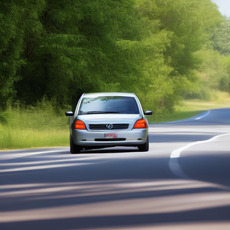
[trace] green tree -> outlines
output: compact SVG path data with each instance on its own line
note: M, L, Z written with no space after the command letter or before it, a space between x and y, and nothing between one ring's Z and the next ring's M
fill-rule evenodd
M134 2L130 0L124 2L112 0L74 1L47 0L44 9L38 14L37 23L41 24L40 31L31 39L31 34L25 37L24 41L26 45L31 47L31 52L29 57L25 54L28 64L21 69L22 80L16 86L19 98L27 103L33 103L40 99L44 96L57 102L59 106L72 103L76 103L76 98L83 92L106 90L116 90L127 87L131 85L128 79L132 79L135 73L136 68L135 57L133 50L134 46L133 40L138 37L138 21L134 9Z
M41 54L40 50L42 37L44 32L43 27L40 21L40 18L44 9L45 9L46 4L45 0L34 1L32 0L28 0L26 1L22 1L23 5L17 7L22 7L23 11L22 17L21 28L23 31L23 41L22 46L23 50L20 56L23 61L23 65L18 69L17 73L20 77L20 80L15 83L15 89L17 93L17 100L24 102L31 103L35 100L41 98L44 92L44 87L42 87L43 82L45 82L45 75L41 65Z
M30 67L36 63L37 57L33 55L37 40L41 33L42 27L38 19L41 12L44 6L45 2L43 0L35 1L31 0L19 1L13 0L11 1L1 1L0 13L1 21L0 20L1 25L0 40L1 38L0 63L0 79L1 83L0 94L0 103L1 107L5 107L8 100L14 96L17 92L15 84L29 75L33 76L34 72L36 76L35 68ZM26 85L20 85L22 91L26 90Z
M26 104L35 104L45 98L51 101L60 107L71 104L75 104L77 99L83 92L102 91L134 91L140 96L145 105L149 105L156 110L172 109L177 100L184 92L193 89L192 85L196 80L194 71L202 59L197 58L196 54L209 39L215 26L223 19L216 7L210 0L125 0L37 0L7 1L1 0L0 11L1 24L0 39L2 45L0 49L0 78L1 82L0 89L0 106L4 107L11 96L15 96L14 99Z
M199 74L200 80L202 85L201 90L206 88L206 90L214 90L212 89L224 91L229 91L229 74L227 69L228 67L228 63L226 57L225 57L218 52L218 51L210 49L206 49L204 48L198 52L198 56L199 55L202 62L199 69ZM201 94L202 96L202 92L200 92Z
M230 38L229 40L230 34L230 19L225 19L216 29L212 38L213 44L214 49L219 51L221 54L226 55L230 55Z
M208 42L214 28L223 19L218 11L216 5L209 0L193 0L189 1L185 0L138 0L137 3L143 24L144 30L143 44L147 43L144 41L149 41L147 48L152 47L146 52L145 67L143 77L145 84L152 93L150 94L155 106L157 105L158 109L172 109L177 100L187 92L195 89L195 84L197 79L193 70L197 68L200 61L196 56L196 52L201 49L204 43ZM141 87L144 94L146 87Z
M14 94L13 88L15 81L17 81L19 77L17 75L17 69L22 65L23 61L20 57L20 55L23 50L23 31L21 26L23 11L14 1L0 1L0 28L1 26L0 35L0 45L1 43L0 50L0 108L2 109L6 107L7 100Z
M183 75L187 75L189 71L197 66L197 60L194 55L194 53L202 48L203 44L207 42L212 34L211 32L215 27L222 19L222 17L218 11L215 4L214 4L209 0L189 0L191 1L183 0L166 0L162 1L155 1L161 11L159 15L160 20L161 24L161 28L166 29L173 32L171 45L166 54L168 56L172 66L174 67L174 71L172 74L176 75L178 74Z

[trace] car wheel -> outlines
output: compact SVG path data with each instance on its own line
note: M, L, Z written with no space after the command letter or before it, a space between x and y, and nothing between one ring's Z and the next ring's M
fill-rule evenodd
M79 153L80 153L81 149L81 147L77 145L74 144L71 136L70 139L70 151L72 154Z
M138 145L138 150L141 151L149 151L149 137L147 137L147 141L143 144L142 145Z

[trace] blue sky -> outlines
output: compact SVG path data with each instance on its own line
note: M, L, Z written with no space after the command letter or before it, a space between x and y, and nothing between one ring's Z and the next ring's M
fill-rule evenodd
M212 2L216 3L218 6L219 7L219 11L225 16L230 17L230 0L212 0Z

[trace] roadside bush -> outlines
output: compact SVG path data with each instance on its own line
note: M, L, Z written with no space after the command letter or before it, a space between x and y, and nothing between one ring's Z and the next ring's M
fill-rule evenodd
M36 147L59 146L64 146L68 145L69 134L68 131L68 120L65 116L63 111L56 112L51 103L46 101L42 101L36 106L25 107L17 105L13 107L11 106L1 115L0 130L0 149L13 148L25 148Z

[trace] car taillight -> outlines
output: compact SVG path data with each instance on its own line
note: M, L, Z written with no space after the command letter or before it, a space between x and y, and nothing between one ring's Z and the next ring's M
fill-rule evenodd
M140 120L137 120L133 128L135 129L138 128L147 128L148 126L147 122L143 119L138 119Z
M79 120L76 120L74 126L75 129L86 129L86 127L83 121Z

